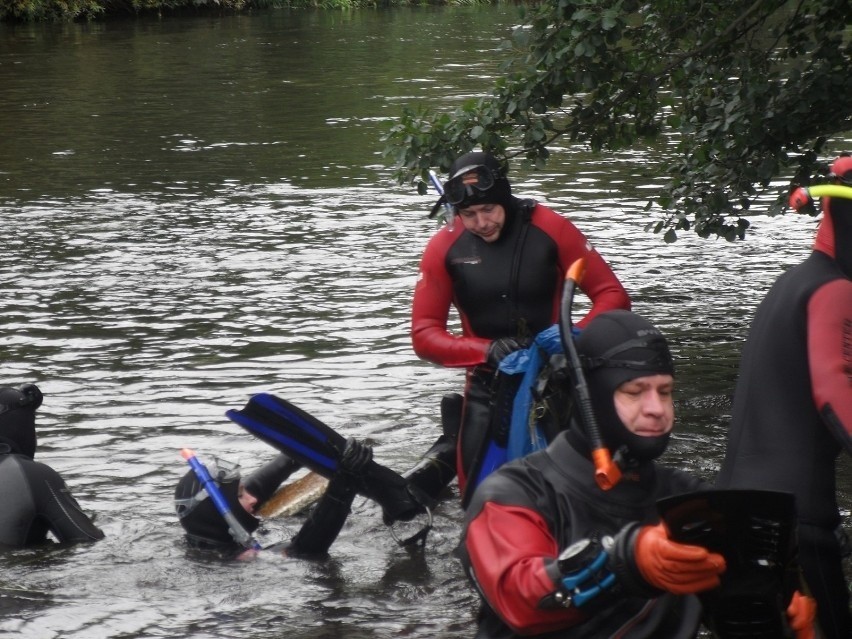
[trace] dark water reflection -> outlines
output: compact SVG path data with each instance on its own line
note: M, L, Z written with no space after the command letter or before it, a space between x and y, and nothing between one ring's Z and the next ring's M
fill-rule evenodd
M225 420L223 413L257 391L276 391L346 433L371 439L378 459L399 470L409 467L437 436L437 399L460 385L460 375L416 360L407 334L409 305L421 249L435 228L424 217L432 201L395 185L381 162L379 132L406 104L421 100L448 105L481 90L495 70L499 44L516 20L513 8L502 7L348 12L278 12L237 17L132 21L101 25L0 27L0 218L5 237L0 259L0 382L38 382L47 396L40 413L40 458L60 470L87 511L95 514L108 539L92 546L15 551L0 554L0 631L4 636L43 638L142 637L450 637L471 635L475 599L452 556L461 517L453 497L440 507L425 555L396 548L373 506L360 499L328 562L289 561L272 555L252 564L227 565L186 552L170 503L174 484L185 470L177 451L184 446L233 458L249 469L272 452ZM671 247L643 232L645 200L660 181L657 150L601 157L566 146L546 172L516 174L516 191L545 200L577 222L615 267L641 311L668 330L678 354L680 430L668 459L712 479L721 458L740 348L752 311L777 274L807 255L815 222L794 217L758 219L749 241L737 245L686 238ZM263 542L293 535L300 522L273 520L262 531ZM841 483L844 507L848 507L851 482L844 467Z

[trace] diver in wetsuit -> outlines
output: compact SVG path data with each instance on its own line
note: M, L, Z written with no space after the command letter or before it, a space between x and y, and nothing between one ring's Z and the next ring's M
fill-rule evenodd
M349 437L338 463L339 471L331 477L323 495L311 511L298 533L289 542L273 544L269 548L293 557L324 557L341 530L350 512L353 500L364 488L363 476L372 462L372 448ZM389 491L380 503L384 511L386 524L391 525L393 521L388 514L408 512L413 505L419 512L431 507L455 476L455 434L452 424L445 424L445 431L413 468L400 476L385 468L385 472L398 477L403 490L399 495L404 503L388 503L397 493ZM301 464L282 453L241 481L239 473L225 465L211 470L211 474L240 525L250 534L258 528L260 521L255 515L262 506ZM178 482L175 492L176 511L189 543L196 548L213 550L236 556L243 553L234 540L225 521L207 495L194 472L190 470ZM422 542L429 528L425 526L418 534L401 543Z
M80 508L60 475L48 465L34 460L36 449L35 412L42 403L43 395L35 384L24 384L18 387L0 388L0 545L15 547L30 546L46 542L50 533L58 542L77 542L101 540L105 535Z
M372 449L350 438L340 461L341 472L331 479L321 499L311 511L304 525L290 542L271 546L289 556L324 556L343 527L357 492L357 477L372 458ZM302 466L282 453L241 481L238 470L220 462L210 472L241 526L250 534L260 526L260 519L255 514L260 505L270 498L279 486ZM190 470L180 480L175 491L176 510L190 546L238 554L244 550L237 546L225 521L217 510L194 472Z
M502 359L515 350L528 347L537 334L557 323L564 274L575 260L585 257L586 271L580 287L593 303L587 316L577 323L580 328L602 311L631 308L628 294L605 260L594 250L587 239L568 219L536 201L514 198L504 166L490 153L474 152L460 156L451 166L443 194L433 209L433 216L444 203L452 206L453 218L432 237L423 253L413 299L411 334L414 351L419 357L444 366L467 368L457 465L460 492L469 498L468 483L475 484L476 463L488 441L489 406L495 371ZM456 307L461 319L462 335L453 335L447 328L450 307Z
M725 573L748 560L777 562L780 555L772 548L776 522L765 518L743 537L743 551L725 556L705 545L711 538L701 534L719 523L704 517L690 527L690 540L675 537L661 518L656 501L674 495L697 494L707 486L698 478L656 462L667 448L674 425L674 366L668 344L659 330L642 317L621 309L597 315L578 338L577 343L591 404L604 445L620 459L621 477L605 490L595 480L598 443L579 409L569 429L558 434L547 448L505 464L485 478L475 492L466 514L460 554L467 575L482 598L476 639L510 639L523 636L545 639L688 639L696 636L701 622L716 627L720 610L702 598L725 587ZM713 636L812 639L813 601L795 589L785 598L773 591L773 624L768 624L764 610L751 606L743 623L724 626L740 632ZM758 633L785 620L794 632ZM725 534L736 528L722 525Z
M829 639L849 639L852 635L852 619L849 608L849 589L842 570L842 534L835 487L836 462L841 451L852 454L852 242L852 200L832 197L822 199L823 218L817 233L813 251L805 261L781 274L757 309L743 352L735 394L726 455L716 484L722 488L756 488L783 491L795 494L798 516L799 560L817 605L819 625ZM852 187L852 157L845 155L834 160L831 176L835 183Z

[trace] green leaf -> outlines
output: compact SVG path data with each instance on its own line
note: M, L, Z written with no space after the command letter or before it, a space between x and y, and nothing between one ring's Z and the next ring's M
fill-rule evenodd
M709 2L686 0L641 3L634 0L558 0L523 7L524 23L512 33L512 48L499 50L501 71L490 94L454 110L436 104L435 111L406 111L381 135L386 147L405 146L411 153L386 153L401 181L424 166L448 166L454 156L478 143L503 153L509 148L541 169L546 165L549 145L579 144L596 151L630 148L653 159L667 179L656 188L655 200L664 210L678 213L645 226L675 242L678 230L689 230L703 237L743 238L749 226L744 216L786 211L782 199L766 204L762 194L789 180L807 183L852 132L852 101L836 97L852 95L852 53L845 43L849 0L801 0L795 21L783 0ZM662 131L669 144L659 146L655 138Z

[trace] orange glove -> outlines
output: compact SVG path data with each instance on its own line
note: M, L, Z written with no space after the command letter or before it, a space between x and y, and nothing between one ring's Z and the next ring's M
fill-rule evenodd
M722 556L699 546L680 544L669 539L666 527L662 523L655 526L645 526L641 528L636 538L634 549L634 560L643 578L651 585L664 591L679 595L692 594L712 589L721 585L719 576L727 567Z
M795 591L786 612L790 626L795 632L795 639L815 639L815 629L814 624L816 616L816 601L812 598L808 596L802 595L799 591Z

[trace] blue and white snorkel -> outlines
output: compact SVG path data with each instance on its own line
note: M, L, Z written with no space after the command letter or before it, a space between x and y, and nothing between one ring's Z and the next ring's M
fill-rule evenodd
M216 509L225 521L229 528L229 533L236 543L247 549L260 550L261 546L241 524L237 519L215 481L206 467L197 457L193 450L185 448L181 450L181 456L187 461L205 491L212 501Z
M443 217L449 231L452 232L454 227L455 215L455 209L445 198L443 204L444 212ZM429 173L430 180L441 198L444 196L444 190L440 181L436 174L432 169Z

